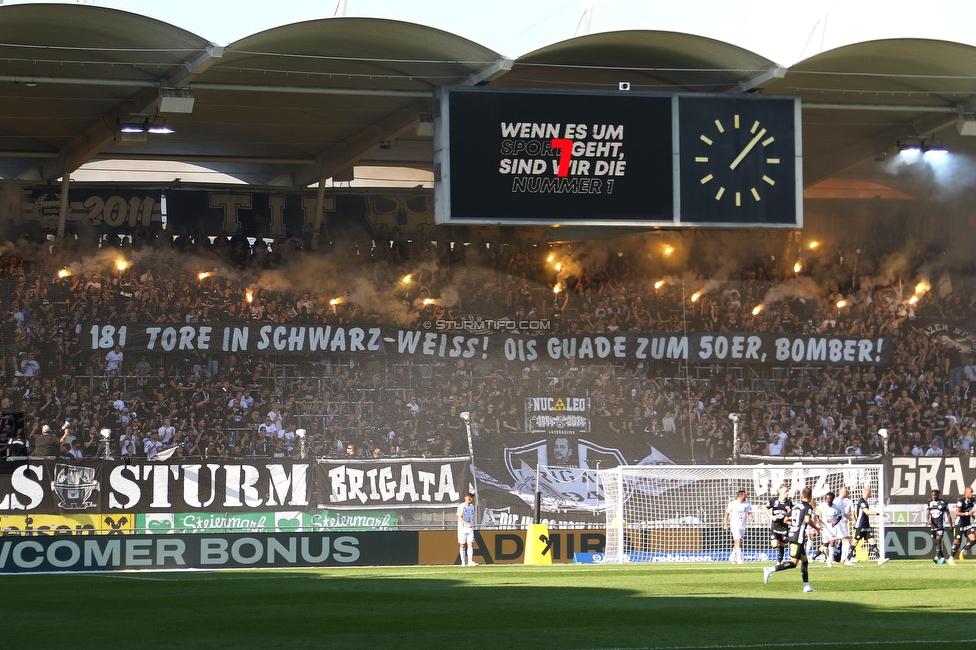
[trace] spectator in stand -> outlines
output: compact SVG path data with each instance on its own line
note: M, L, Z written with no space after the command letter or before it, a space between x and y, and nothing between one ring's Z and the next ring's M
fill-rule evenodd
M159 441L159 433L153 433L143 438L143 449L146 459L150 461L154 459L157 454L165 448L165 445Z
M40 433L34 437L30 450L30 455L38 457L54 457L58 455L59 451L59 444L57 439L53 434L49 425L45 424L41 428Z
M24 355L19 365L19 373L26 378L31 378L39 375L41 370L39 362L34 357L34 352L29 352L25 353L21 353Z
M137 436L132 427L126 427L126 428L120 439L121 456L131 458L136 456L139 442Z
M788 435L782 431L780 425L776 424L769 436L767 447L767 455L774 456L782 456L786 454L786 444L788 439Z
M113 376L120 374L121 370L121 365L124 359L124 353L123 353L120 345L116 344L105 356L105 371L106 375Z

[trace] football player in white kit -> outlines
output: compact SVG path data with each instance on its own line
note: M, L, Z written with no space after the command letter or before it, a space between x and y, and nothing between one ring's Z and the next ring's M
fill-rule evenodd
M824 501L816 505L815 515L822 537L823 551L826 557L826 563L828 567L833 566L835 546L841 540L839 526L843 520L843 512L834 505L835 494L831 492L825 494Z
M842 513L842 518L836 529L836 533L841 542L841 550L840 561L847 566L852 566L851 555L851 539L849 531L849 523L852 517L854 506L853 502L849 499L849 491L847 487L842 487L840 491L840 496L835 499L833 503L835 509Z
M474 496L471 492L464 494L464 503L458 506L457 510L458 530L458 540L460 548L460 562L461 566L477 566L473 559L474 549L474 515L475 511L474 500Z
M747 522L755 520L752 510L752 506L746 498L746 490L739 490L737 498L730 501L727 506L724 518L724 528L732 533L733 541L733 548L729 558L730 563L744 564L744 559L742 551L742 539L747 527Z

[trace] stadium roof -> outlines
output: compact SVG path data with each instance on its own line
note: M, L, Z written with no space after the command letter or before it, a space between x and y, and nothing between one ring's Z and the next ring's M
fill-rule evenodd
M192 162L259 185L305 186L359 164L432 168L432 143L424 124L430 120L432 90L441 85L482 84L515 87L615 89L620 81L630 81L634 90L799 94L803 100L804 180L808 186L857 163L896 151L896 144L933 137L955 152L976 155L976 138L961 137L954 127L961 114L976 112L976 47L943 41L900 39L856 44L825 52L786 68L740 47L698 36L649 30L600 33L555 43L513 61L460 36L420 25L384 19L334 18L297 23L261 32L222 47L167 23L123 11L86 5L0 5L0 178L47 182L98 158ZM192 91L192 113L157 113L161 88ZM124 141L121 125L148 121L173 128L174 133Z

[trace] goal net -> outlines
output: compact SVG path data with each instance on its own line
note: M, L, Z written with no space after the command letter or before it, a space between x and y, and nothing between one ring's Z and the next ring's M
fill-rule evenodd
M831 491L839 498L842 487L848 487L851 510L861 497L864 486L871 488L870 510L884 512L883 465L798 465L784 466L620 466L598 472L606 500L606 547L602 561L610 563L635 562L712 562L728 560L733 546L732 534L723 528L726 507L744 489L756 520L749 521L742 542L742 558L746 561L768 561L773 559L770 547L770 520L765 511L771 499L777 498L780 485L787 484L791 500L799 502L801 489L811 487L815 504ZM878 548L883 554L884 526L883 516L870 517L878 542ZM849 526L852 539L855 531L852 521Z

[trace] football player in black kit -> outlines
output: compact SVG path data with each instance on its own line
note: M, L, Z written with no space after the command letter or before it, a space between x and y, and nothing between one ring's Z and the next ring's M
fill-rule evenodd
M974 507L976 503L974 499L974 492L972 487L967 487L962 498L955 505L955 534L952 549L948 562L951 566L955 564L954 558L958 557L958 561L963 561L963 553L976 544L976 530L973 526ZM964 548L960 549L964 535L969 540Z
M889 558L880 557L875 536L869 520L869 516L877 516L886 517L885 513L871 510L868 501L871 495L871 487L864 486L862 496L855 505L854 515L855 521L855 535L852 556L861 541L867 540L869 544L869 559L876 559L879 566L887 563Z
M800 564L804 592L815 592L808 580L808 559L806 553L806 542L809 532L818 530L813 520L812 492L812 488L806 487L801 490L801 502L793 506L788 522L790 526L789 531L789 554L787 558L774 566L764 568L764 584L768 582L771 575L776 572L792 569Z
M790 527L784 523L793 507L792 502L789 498L789 487L783 483L779 488L779 497L771 499L765 509L767 515L770 519L770 545L778 555L775 561L782 562L787 545L787 539Z
M931 491L931 499L926 508L926 520L935 546L936 552L933 562L939 564L945 564L946 560L944 556L943 538L946 526L949 520L948 503L940 497L940 492L937 488Z

